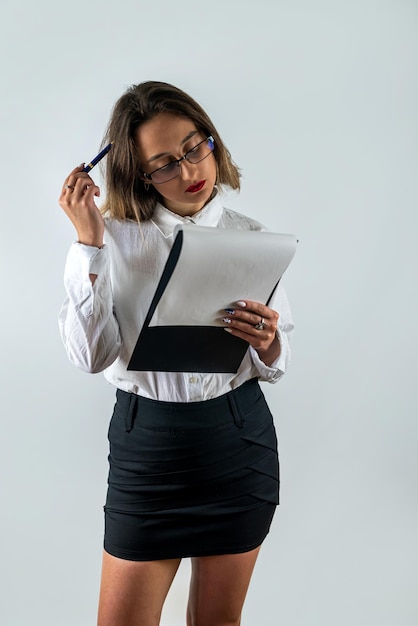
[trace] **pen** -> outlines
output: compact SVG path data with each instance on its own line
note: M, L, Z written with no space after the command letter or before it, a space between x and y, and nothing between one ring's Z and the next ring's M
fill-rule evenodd
M82 171L85 172L89 172L110 150L113 144L113 142L112 142L106 146L97 156L93 158L91 162L84 167Z

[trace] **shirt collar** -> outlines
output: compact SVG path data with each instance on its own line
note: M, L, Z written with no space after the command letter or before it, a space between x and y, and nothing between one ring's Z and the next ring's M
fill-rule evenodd
M222 215L223 207L218 192L217 195L197 213L192 216L180 216L166 208L161 203L157 203L151 221L162 234L166 238L170 237L178 224L188 224L193 223L200 226L216 227L218 224Z

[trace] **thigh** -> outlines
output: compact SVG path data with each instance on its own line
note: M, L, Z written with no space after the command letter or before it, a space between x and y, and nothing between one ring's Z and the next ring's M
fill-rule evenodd
M98 626L158 626L164 601L180 563L180 559L176 559L153 561L130 561L118 558L104 552L98 616Z
M252 574L260 548L259 547L249 552L205 557L197 557L192 559L192 576L191 580L187 616L187 626L238 626L240 622L242 609Z

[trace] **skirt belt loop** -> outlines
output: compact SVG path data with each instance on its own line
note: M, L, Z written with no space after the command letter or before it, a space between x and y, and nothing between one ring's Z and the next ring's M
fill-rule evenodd
M131 393L130 396L128 409L125 413L125 428L126 432L130 432L133 427L136 407L137 403L137 398L136 394Z
M244 424L244 420L242 417L237 400L234 393L230 393L228 396L228 399L231 412L233 416L235 425L239 428L242 428Z

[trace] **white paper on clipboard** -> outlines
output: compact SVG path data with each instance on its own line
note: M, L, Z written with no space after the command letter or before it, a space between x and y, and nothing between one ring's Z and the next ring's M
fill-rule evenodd
M246 299L266 303L272 292L291 261L296 250L297 240L294 235L273 233L264 231L230 230L190 225L181 225L176 228L175 236L182 231L182 243L179 258L149 322L150 326L219 326L219 312L232 306L236 301Z

